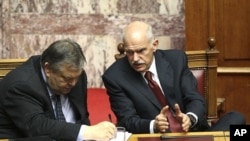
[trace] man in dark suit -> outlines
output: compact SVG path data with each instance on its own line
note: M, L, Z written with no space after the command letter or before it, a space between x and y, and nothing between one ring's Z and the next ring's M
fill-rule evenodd
M87 108L87 77L83 68L85 61L85 57L79 44L69 39L55 41L40 55L30 57L26 62L6 75L0 83L0 138L9 138L13 139L18 138L42 136L47 136L53 139L58 140L82 141L83 140L103 140L107 141L115 135L116 130L115 125L110 122L105 121L95 125L90 126L89 115ZM55 104L59 101L62 107L55 109L60 104ZM59 97L58 101L55 101L55 97ZM59 117L62 118L63 121L59 121Z
M151 26L143 22L137 21L131 23L125 28L123 40L126 57L118 60L111 65L105 72L102 77L106 88L109 95L112 109L117 117L119 127L120 126L124 126L129 132L136 133L170 132L171 126L170 117L166 116L169 110L174 115L180 127L179 133L180 132L214 130L229 130L229 124L245 124L245 118L239 112L230 112L211 127L208 124L206 120L206 105L203 97L198 92L196 87L197 83L195 78L189 69L187 63L187 58L185 52L180 50L157 50L158 44L158 40L154 38ZM166 106L162 106L148 85L148 81L144 78L144 74L148 71L153 72L153 78L160 86L164 101L168 103Z

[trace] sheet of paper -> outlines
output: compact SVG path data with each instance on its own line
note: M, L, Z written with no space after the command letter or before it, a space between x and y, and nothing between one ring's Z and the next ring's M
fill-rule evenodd
M126 140L127 141L132 134L133 133L126 132L125 136Z
M109 141L124 141L124 135L119 133L118 133L115 138L114 138ZM125 141L127 141L132 134L128 132L125 132L125 137Z

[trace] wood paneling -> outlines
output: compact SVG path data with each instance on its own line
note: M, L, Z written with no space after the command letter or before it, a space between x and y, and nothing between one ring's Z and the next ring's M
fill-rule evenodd
M249 8L250 4L250 0L240 0L242 1L234 0L216 0L216 32L217 48L221 51L218 60L219 65L218 72L218 97L224 97L226 100L225 105L226 111L231 111L233 110L241 112L245 115L248 123L250 123L250 112L249 114L250 106L249 100L250 96L249 94L250 90L250 28L250 20L249 15L250 10Z
M186 19L185 23L186 27L186 50L197 50L204 49L208 48L207 40L212 37L214 37L215 47L220 53L218 57L218 78L217 97L220 98L220 97L225 98L226 102L225 101L226 112L234 110L241 112L245 115L247 119L247 123L250 123L250 103L248 102L249 98L250 88L250 28L250 17L249 19L250 11L250 0L201 0L185 0L185 6Z
M207 46L208 34L208 11L207 0L187 0L185 3L185 14L186 40L186 50L204 50L208 45Z
M227 112L232 111L238 111L242 113L246 116L248 124L249 122L250 124L250 102L249 104L250 96L250 83L249 74L239 74L226 73L222 74L219 74L218 77L217 81L218 87L218 91L221 97L224 97L225 99L224 105Z
M221 53L219 57L219 65L225 67L250 67L250 20L249 16L250 12L249 5L250 7L250 1L248 0L243 0L239 1L237 0L217 0L216 3L216 33L217 47L220 51Z

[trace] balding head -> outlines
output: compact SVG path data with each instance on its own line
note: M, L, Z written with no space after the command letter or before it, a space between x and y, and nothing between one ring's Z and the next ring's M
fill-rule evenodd
M153 38L152 27L146 23L141 21L135 21L131 23L125 28L123 40L125 46L129 44L132 44L142 41L142 40L147 41L149 42L153 40Z
M131 23L125 28L124 32L124 36L123 40L124 44L124 49L126 53L126 55L130 64L133 69L139 72L144 72L148 70L152 63L154 57L154 53L156 50L158 46L158 40L153 38L152 28L150 25L140 21L136 21Z

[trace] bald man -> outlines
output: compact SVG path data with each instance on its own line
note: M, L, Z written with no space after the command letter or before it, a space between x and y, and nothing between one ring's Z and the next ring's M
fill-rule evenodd
M112 109L117 117L118 122L118 126L124 126L129 132L136 133L152 133L200 131L204 131L229 130L229 124L245 124L245 119L243 115L237 112L231 112L227 114L211 127L208 124L206 118L206 104L204 99L197 90L197 82L191 71L189 69L187 63L187 57L184 51L178 50L161 50L157 49L159 42L153 35L152 28L149 24L139 21L134 21L125 28L123 35L123 40L126 57L120 59L112 64L105 72L102 77L105 86L109 96ZM155 80L159 86L163 96L164 102L168 103L164 105L161 105L158 99L148 85L148 82L144 76L147 71L151 71L154 82ZM171 130L170 126L174 126L166 116L169 111L172 113L180 126L180 130L178 131Z

